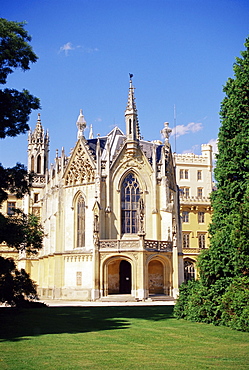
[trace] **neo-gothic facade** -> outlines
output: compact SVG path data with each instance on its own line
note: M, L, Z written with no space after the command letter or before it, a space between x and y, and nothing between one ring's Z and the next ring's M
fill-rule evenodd
M49 136L44 131L39 114L35 130L28 135L28 169L36 173L30 195L25 198L23 207L26 212L39 215L45 232L44 245L38 256L29 258L24 255L19 257L19 267L24 267L38 284L38 291L41 298L92 300L103 298L111 295L128 294L135 299L143 300L154 294L176 297L179 285L183 280L183 259L181 245L181 231L179 197L173 158L168 138L171 130L166 122L162 132L164 143L159 141L149 142L141 139L134 93L134 88L130 79L127 105L125 113L126 130L125 134L116 126L107 136L94 138L91 132L89 140L84 137L86 123L81 110L77 123L78 132L76 145L67 157L63 149L60 156L56 154L55 163L48 170Z

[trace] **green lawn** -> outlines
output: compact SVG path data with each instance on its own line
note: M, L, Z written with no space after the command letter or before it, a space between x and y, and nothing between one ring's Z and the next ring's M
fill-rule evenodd
M0 308L0 369L123 369L221 369L249 369L249 333L237 332L228 328L177 320L172 317L173 306L136 306L134 307L53 307L29 309L18 311L8 308Z

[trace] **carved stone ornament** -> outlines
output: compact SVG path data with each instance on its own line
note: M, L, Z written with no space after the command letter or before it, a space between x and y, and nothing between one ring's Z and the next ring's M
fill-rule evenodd
M130 168L135 167L141 170L144 165L144 161L140 153L135 154L128 152L126 152L123 158L120 162L122 166L122 168Z
M93 168L89 160L85 151L82 146L79 146L79 147L73 160L71 163L71 165L66 177L65 182L66 185L77 185L89 183L94 182L95 177L95 173Z

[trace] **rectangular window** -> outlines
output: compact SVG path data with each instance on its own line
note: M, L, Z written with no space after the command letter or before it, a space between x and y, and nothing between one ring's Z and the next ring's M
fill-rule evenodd
M185 179L189 179L189 171L187 170L185 170Z
M190 240L189 233L183 233L183 248L189 248L190 246Z
M36 193L34 195L34 203L37 203L39 199L39 195L40 194Z
M180 171L180 179L183 179L184 177L184 172L182 168Z
M204 212L198 212L198 223L204 223Z
M197 172L197 180L202 180L202 172L203 171L199 170Z
M14 213L14 208L16 207L16 203L14 202L7 202L7 214L9 215L13 215Z
M185 197L189 198L189 188L186 187L184 190L184 193Z
M186 222L184 223L189 222L189 212L187 211L183 211L182 214L182 218L183 222Z
M82 284L82 273L83 272L80 271L76 272L76 284L77 286L81 286Z
M199 234L198 237L198 244L200 249L204 249L205 247L205 234Z
M204 189L200 188L197 188L197 196L198 198L202 198L202 190Z

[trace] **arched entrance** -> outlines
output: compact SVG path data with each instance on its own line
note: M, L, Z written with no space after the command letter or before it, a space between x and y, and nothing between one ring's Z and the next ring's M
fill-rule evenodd
M124 260L121 260L119 270L119 293L122 294L130 294L131 292L131 265L128 261Z
M153 260L149 262L148 269L148 274L149 290L149 294L164 294L164 267L162 263L157 260Z
M107 288L108 295L111 294L131 294L131 287L132 283L131 274L131 264L127 260L121 259L115 259L110 262L109 262L107 270L108 276L108 290Z

